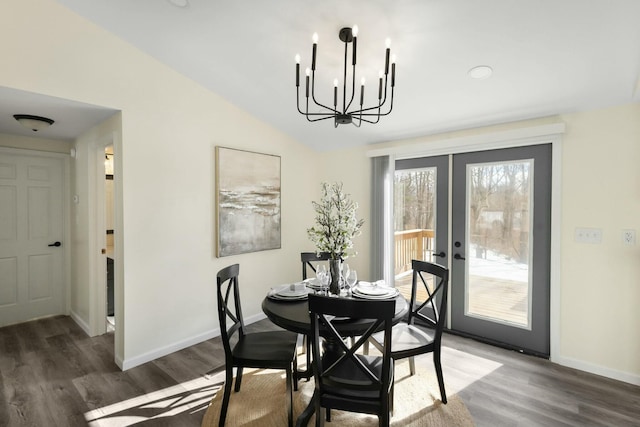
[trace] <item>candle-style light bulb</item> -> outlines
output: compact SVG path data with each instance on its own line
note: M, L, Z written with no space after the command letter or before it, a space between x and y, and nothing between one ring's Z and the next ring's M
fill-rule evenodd
M394 53L391 57L391 60L392 64L395 64L397 59L397 57Z
M358 33L358 29L359 30L357 25L354 25L352 29L352 33L353 37L357 37Z
M386 38L385 43L386 48L389 49L391 44L391 40L390 38Z
M298 64L300 64L301 58L299 54L296 54L295 57L295 62Z
M312 40L314 44L317 44L319 39L319 37L317 33L318 32L314 32L312 36Z
M366 81L365 77L362 77L361 80L361 85L364 86Z

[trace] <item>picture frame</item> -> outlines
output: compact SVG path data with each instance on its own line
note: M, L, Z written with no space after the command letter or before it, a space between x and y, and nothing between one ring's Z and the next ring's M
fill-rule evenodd
M217 234L216 257L222 257L281 248L281 156L216 146L216 226Z

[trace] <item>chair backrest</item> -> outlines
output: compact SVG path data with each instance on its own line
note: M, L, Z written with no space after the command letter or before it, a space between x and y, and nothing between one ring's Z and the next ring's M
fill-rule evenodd
M411 308L408 317L408 323L412 324L417 320L425 323L436 330L434 341L440 341L446 316L448 292L449 270L446 268L437 264L419 260L412 260L413 277L412 278L412 290L410 304ZM423 301L417 301L418 287L423 286L426 291L427 298ZM428 284L429 275L433 277L431 290Z
M307 271L307 267L310 267L315 274L316 269L313 263L320 261L326 261L330 259L330 254L326 252L322 252L318 253L314 252L301 252L302 272L302 280L306 280L308 278Z
M239 264L234 264L220 270L217 274L217 292L219 323L221 332L221 336L225 352L226 359L230 360L232 356L231 339L237 331L240 337L244 335L244 323L241 308L238 284Z
M362 300L339 298L309 294L309 308L311 323L311 337L313 353L314 375L317 390L321 391L328 387L352 391L355 397L361 392L376 391L381 395L388 393L391 381L390 371L391 361L391 341L392 321L395 311L395 300ZM382 357L366 356L356 353L368 340L371 335L378 331L384 331L384 337ZM349 322L368 320L371 326L355 340L348 340L340 334L340 322L344 322L347 317ZM321 345L320 336L332 342L340 348L336 355L337 359L331 360L322 357L320 351ZM382 366L380 372L374 372L363 360L376 360L377 366ZM338 371L344 374L345 367L349 367L349 378L337 374Z

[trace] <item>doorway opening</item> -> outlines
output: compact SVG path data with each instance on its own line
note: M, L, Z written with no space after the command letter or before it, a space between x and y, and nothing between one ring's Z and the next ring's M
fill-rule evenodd
M106 326L107 332L114 332L115 328L114 267L114 203L114 158L113 145L105 147L105 159L104 163L105 167L105 189L104 193L105 221L106 261L106 291L107 295L106 302L106 308L107 322Z

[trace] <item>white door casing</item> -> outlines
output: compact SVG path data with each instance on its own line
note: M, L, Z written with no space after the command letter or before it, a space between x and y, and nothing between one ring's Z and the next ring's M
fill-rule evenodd
M48 246L58 242L64 243L63 197L64 161L62 157L7 153L1 152L0 157L0 327L47 316L65 313L64 259L65 251L62 246Z

